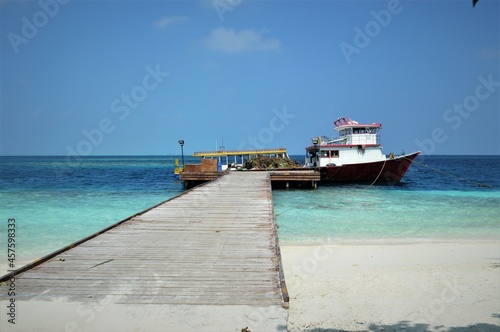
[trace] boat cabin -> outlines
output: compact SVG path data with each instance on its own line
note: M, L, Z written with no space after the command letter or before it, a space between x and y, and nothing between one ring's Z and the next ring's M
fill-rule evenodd
M339 166L351 164L381 161L385 160L386 156L382 154L382 147L378 133L382 127L380 123L365 124L361 124L348 118L340 118L334 122L334 130L338 133L338 138L332 138L325 136L320 136L312 139L312 145L306 148L305 166L310 167Z

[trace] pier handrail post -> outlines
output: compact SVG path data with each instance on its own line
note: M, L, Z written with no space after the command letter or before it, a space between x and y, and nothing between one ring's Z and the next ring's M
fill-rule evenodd
M182 165L182 169L184 172L184 157L183 150L184 140L178 140L178 144L179 143L181 147L181 151Z

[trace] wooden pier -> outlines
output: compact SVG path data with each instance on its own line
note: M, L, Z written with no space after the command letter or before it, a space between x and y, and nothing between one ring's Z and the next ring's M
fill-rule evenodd
M276 170L270 171L270 177L273 185L277 187L282 186L289 188L291 184L298 187L307 187L316 189L319 181L320 181L320 173L314 170L306 170L302 169L298 170L288 170Z
M184 181L186 188L190 188L205 182L214 180L222 176L228 172L269 172L271 181L273 187L281 187L288 188L292 187L309 188L316 188L321 177L319 172L314 169L287 165L290 159L285 148L274 148L270 149L244 150L223 150L203 152L194 152L193 157L202 157L200 164L189 164L183 165L183 171L178 173L180 180ZM263 157L267 156L269 162L268 167L253 168L245 166L247 162L255 158ZM276 158L285 166L275 167ZM229 163L230 158L234 158L234 162ZM221 160L225 160L225 165L223 165Z
M279 169L275 170L256 170L213 172L215 171L185 171L180 174L180 180L185 181L186 187L190 188L202 183L216 179L228 173L236 172L239 173L269 173L272 186L274 187L281 188L285 187L288 188L293 187L308 188L312 188L316 189L318 184L320 181L320 173L314 170L308 169Z
M240 331L246 327L252 331L286 331L288 297L282 269L271 191L269 172L231 172L216 180L195 188L119 223L74 245L52 254L16 273L2 277L1 307L5 309L10 300L5 289L14 282L16 291L15 298L18 314L15 326L9 326L5 319L0 320L0 330L79 331Z

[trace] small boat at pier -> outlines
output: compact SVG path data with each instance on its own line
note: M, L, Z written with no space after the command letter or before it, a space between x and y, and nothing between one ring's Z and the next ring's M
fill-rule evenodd
M321 175L321 182L338 182L351 183L355 182L378 183L397 183L403 178L415 158L421 153L420 151L409 154L402 154L397 156L392 153L385 156L382 152L382 147L378 133L382 127L381 123L361 124L348 118L338 118L334 123L334 128L339 137L333 139L325 136L320 136L312 139L312 145L306 148L305 166L319 171Z

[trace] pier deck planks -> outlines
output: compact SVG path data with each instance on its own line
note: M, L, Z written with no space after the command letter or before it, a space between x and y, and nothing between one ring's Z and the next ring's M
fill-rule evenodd
M192 305L228 305L281 306L284 302L280 280L280 259L272 201L269 172L246 173L232 172L214 181L189 191L125 222L16 276L17 301L52 301L56 299L71 301L98 301L111 297L113 303L121 304Z

